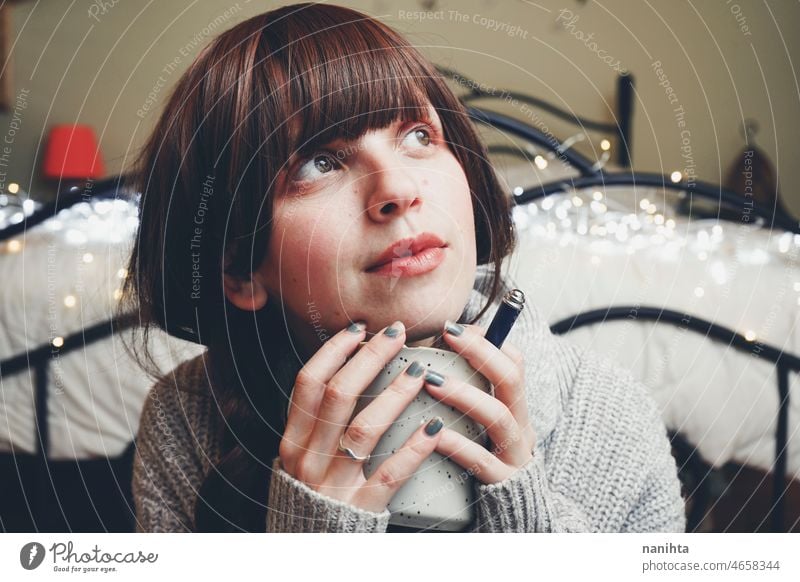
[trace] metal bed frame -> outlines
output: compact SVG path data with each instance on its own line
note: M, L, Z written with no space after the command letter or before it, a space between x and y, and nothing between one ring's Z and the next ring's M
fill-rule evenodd
M513 198L516 205L530 203L540 198L573 189L595 186L626 185L644 185L682 191L734 207L739 196L718 186L701 182L675 183L664 175L634 172L608 173L564 143L553 144L553 138L522 122L490 110L468 107L468 113L476 123L488 125L555 153L580 172L578 178L557 181L527 190ZM47 426L48 370L50 362L59 356L110 336L136 324L132 318L126 321L110 320L101 322L65 338L62 346L54 347L51 343L0 361L0 375L5 376L32 369L35 375L35 423L39 481L52 483L49 473L51 462L48 458L49 431ZM800 372L800 358L759 342L757 355L777 365L779 401L776 447L774 499L771 517L772 531L782 531L789 401L789 372ZM540 99L516 92L504 93L584 128L614 134L619 142L617 163L625 168L630 165L631 124L633 79L630 75L619 78L617 100L619 124L590 121L573 115ZM0 232L0 240L6 240L52 217L60 210L91 197L104 196L116 197L125 180L117 177L103 182L89 183L82 189L71 188L18 224L10 225ZM661 308L637 306L637 319L680 325L743 351L753 352L754 344L732 330L696 317ZM691 495L697 500L688 518L687 531L694 531L702 520L710 491L708 486L710 467L696 455L693 447L679 433L669 432L674 447L687 452L685 462L697 476L698 483ZM631 306L612 307L580 313L551 325L552 333L563 334L586 325L628 318ZM760 212L757 208L752 212L764 220L764 225L800 233L799 224ZM474 89L461 98L463 102L498 96ZM133 510L130 501L130 483L118 484L132 518ZM35 488L34 499L38 506L44 506L48 493L43 486ZM33 519L42 512L27 506ZM456 72L440 68L443 74L454 76ZM129 463L133 455L122 457L122 463ZM121 461L108 459L109 464Z

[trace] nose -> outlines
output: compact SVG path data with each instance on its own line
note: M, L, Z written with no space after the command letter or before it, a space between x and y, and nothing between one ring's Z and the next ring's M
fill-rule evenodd
M413 167L403 165L403 161L395 160L390 155L374 161L368 186L370 193L367 199L367 215L376 222L384 222L392 220L407 213L410 209L420 207L422 202L414 175Z

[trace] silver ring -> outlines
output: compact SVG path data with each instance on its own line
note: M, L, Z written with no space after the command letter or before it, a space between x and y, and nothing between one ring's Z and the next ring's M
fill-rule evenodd
M345 447L342 443L342 439L344 435L339 439L338 450L345 453L350 459L357 461L368 461L370 457L369 453L364 457L357 455L350 447Z

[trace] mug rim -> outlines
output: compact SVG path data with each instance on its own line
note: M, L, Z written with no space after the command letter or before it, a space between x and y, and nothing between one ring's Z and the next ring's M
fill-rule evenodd
M409 346L403 343L402 349L408 349L434 351L440 352L444 351L452 353L457 355L461 355L451 350L445 350L441 348L437 348L426 346ZM358 343L359 347L360 347L368 343L367 341L363 341Z

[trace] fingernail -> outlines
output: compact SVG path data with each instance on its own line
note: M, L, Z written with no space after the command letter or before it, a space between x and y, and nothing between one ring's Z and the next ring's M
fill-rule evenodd
M464 329L462 325L446 320L445 323L445 331L450 334L454 336L459 336L463 333Z
M417 378L421 376L424 371L424 367L417 361L413 361L411 365L406 369L406 373L411 376Z
M425 428L425 433L430 436L437 434L443 427L443 419L438 416L433 419L429 421Z
M347 331L354 334L359 334L364 330L366 325L362 320L358 322L353 322L349 327L348 325Z
M425 376L425 381L436 386L442 386L445 380L444 376L436 372L432 371L428 371Z
M401 332L403 328L402 322L398 321L385 329L384 334L392 338L397 337Z

